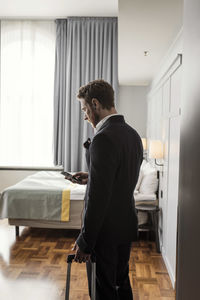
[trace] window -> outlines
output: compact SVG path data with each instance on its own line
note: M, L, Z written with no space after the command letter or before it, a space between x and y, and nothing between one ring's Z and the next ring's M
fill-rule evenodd
M1 21L1 88L0 111L0 166L53 166L53 104L54 82L55 42L55 25L54 21Z

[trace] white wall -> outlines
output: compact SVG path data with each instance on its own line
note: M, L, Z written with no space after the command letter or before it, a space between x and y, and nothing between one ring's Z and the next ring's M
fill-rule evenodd
M1 194L2 190L10 186L15 184L26 177L27 176L35 173L37 171L33 171L15 170L0 170L0 192Z
M144 86L120 86L119 89L118 103L117 107L118 113L119 113L123 114L127 123L135 129L136 129L139 134L141 137L145 137L146 135L147 110L147 103L146 98L148 91L148 87Z
M52 168L42 168L44 169L38 168L33 168L35 169L27 168L28 169L19 168L18 170L14 169L13 170L11 169L0 169L0 193L6 188L12 185L14 185L26 177L40 171L60 171L64 169L61 167L54 167Z

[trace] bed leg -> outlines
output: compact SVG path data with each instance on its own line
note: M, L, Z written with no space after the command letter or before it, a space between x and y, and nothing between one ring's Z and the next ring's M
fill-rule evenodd
M19 226L15 226L16 237L19 237Z

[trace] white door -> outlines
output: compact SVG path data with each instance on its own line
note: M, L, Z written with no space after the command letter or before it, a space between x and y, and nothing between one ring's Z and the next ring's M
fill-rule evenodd
M176 265L176 255L177 233L177 217L178 197L179 175L179 159L180 137L180 114L181 92L181 67L171 76L171 89L169 121L169 128L168 151L168 182L167 211L167 220L166 243L166 249L165 256L168 267L169 274L171 278L173 284L175 285Z
M168 152L169 150L168 180L168 190L167 213L167 230L166 253L166 257L171 279L173 283L175 283L176 267L176 255L177 233L177 218L178 196L179 172L179 152L180 130L180 117L175 117L170 119L169 147Z

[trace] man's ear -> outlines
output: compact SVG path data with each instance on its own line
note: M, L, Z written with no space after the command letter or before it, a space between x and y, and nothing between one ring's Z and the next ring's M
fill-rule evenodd
M99 108L100 104L101 103L97 100L99 99L93 98L92 99L92 105L94 109L95 109Z

